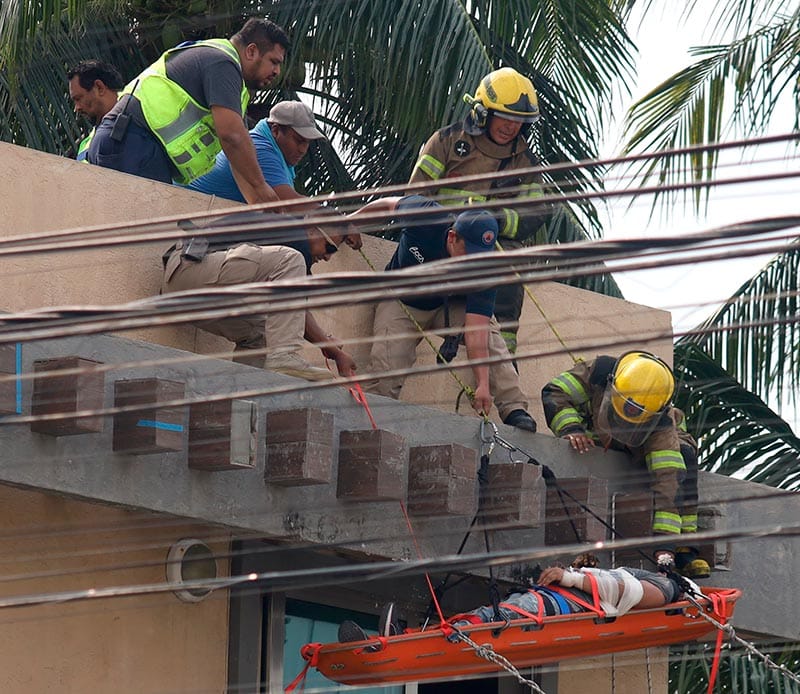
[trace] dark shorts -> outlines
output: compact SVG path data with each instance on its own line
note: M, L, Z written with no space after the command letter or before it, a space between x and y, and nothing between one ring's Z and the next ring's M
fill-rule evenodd
M650 583L659 589L663 594L667 603L678 601L682 593L676 581L669 578L664 574L651 572L646 570L625 567L624 570L630 573L637 579Z

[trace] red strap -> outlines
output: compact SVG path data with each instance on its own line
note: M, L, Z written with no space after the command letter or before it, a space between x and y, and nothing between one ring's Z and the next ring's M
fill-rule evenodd
M547 589L558 593L567 599L572 601L603 618L607 615L600 606L599 590L596 577L590 573L583 573L584 577L588 578L591 588L593 604L584 600L579 596L567 590L561 586L555 584L547 586Z
M359 404L363 406L373 429L377 429L378 428L375 420L372 414L366 397L359 383L355 383L352 387L348 389L355 401Z
M723 630L719 628L717 636L711 671L709 675L708 694L712 694L719 668L719 663L723 637ZM728 615L728 603L724 596L717 593L712 593L709 598L712 604L712 608L719 618L722 623L726 622Z
M508 603L499 603L499 606L514 612L524 617L535 621L540 627L543 623L542 610L543 606L541 597L535 590L528 590L533 595L534 595L538 605L538 612L536 613L529 612L515 605Z
M366 397L360 385L356 383L349 389L351 394L355 401L364 407L373 429L378 429L376 422L372 414ZM418 557L422 560L423 556L414 533L413 527L404 503L401 500L400 505ZM426 571L425 578L435 607L440 620L440 626L445 624L445 619L431 580L429 575Z

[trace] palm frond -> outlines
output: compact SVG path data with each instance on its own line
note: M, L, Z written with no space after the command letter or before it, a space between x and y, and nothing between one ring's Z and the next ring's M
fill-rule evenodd
M800 326L796 323L800 311L800 246L796 243L791 249L773 259L758 273L742 285L716 312L693 331L678 341L678 345L691 344L699 348L748 389L776 402L788 401L796 405L795 395L800 385Z
M725 45L708 46L692 50L701 59L663 82L632 106L626 117L625 132L628 140L623 149L625 153L678 149L686 146L719 142L725 133L738 129L747 135L764 132L771 121L775 107L782 95L791 89L796 90L796 57L800 43L800 10L791 15L772 17L771 24ZM667 185L691 180L713 182L718 161L716 152L693 152L654 159L630 168L637 177L637 185L644 181ZM664 193L666 203L677 199L688 202L687 195L693 195L694 209L700 209L707 195L708 188L698 188L692 193Z
M800 489L800 440L793 433L791 427L760 398L746 389L726 372L720 365L691 342L680 342L675 345L674 367L677 383L675 402L686 414L689 427L700 443L702 469L730 476L736 474L746 479L786 489Z
M38 32L31 43L31 49L26 56L19 56L13 67L7 62L0 63L0 106L5 117L0 122L0 138L12 143L58 154L72 155L76 143L87 133L88 125L77 118L69 99L66 75L67 70L78 61L89 57L102 59L130 71L130 77L144 66L126 22L108 18L103 24L99 18L91 30L81 31L65 24L52 26L48 32Z

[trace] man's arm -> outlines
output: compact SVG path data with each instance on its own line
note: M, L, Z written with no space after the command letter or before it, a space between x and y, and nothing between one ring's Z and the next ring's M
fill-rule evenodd
M436 131L423 146L409 180L409 183L418 183L436 181L444 175L447 165L447 154L442 145L442 139L439 131Z
M593 363L581 362L571 369L560 374L545 385L542 390L542 402L548 426L556 436L567 439L574 450L580 453L588 452L595 444L588 434L586 421L582 413L591 406L591 389L589 383L589 372Z
M488 341L490 317L483 315L471 313L466 313L464 326L465 330L464 338L468 359L473 360L480 360L485 359L489 356ZM480 414L488 414L492 404L492 397L489 386L489 366L485 364L471 366L476 381L475 396L471 406Z
M231 109L212 105L211 110L215 128L223 150L229 160L233 176L243 196L248 203L257 203L274 202L279 199L275 192L265 181L257 160L255 149L250 136L240 115Z
M326 358L335 360L339 374L344 377L348 377L354 375L356 368L356 364L351 355L336 344L331 344L321 348L323 354ZM336 338L329 334L325 333L310 311L306 311L305 332L304 336L306 340L315 344L326 343L337 343Z

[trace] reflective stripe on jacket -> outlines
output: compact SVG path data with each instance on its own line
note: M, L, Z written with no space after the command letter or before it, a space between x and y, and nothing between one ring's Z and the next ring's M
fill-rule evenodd
M211 169L221 148L210 109L199 104L178 84L167 77L166 68L167 57L175 52L199 46L213 47L223 52L241 69L239 55L232 43L226 39L210 39L174 48L167 51L123 90L123 94L132 93L135 86L135 95L140 103L143 115L150 129L162 144L178 172L175 180L184 184L188 183ZM241 107L243 114L251 96L243 83L241 97Z

